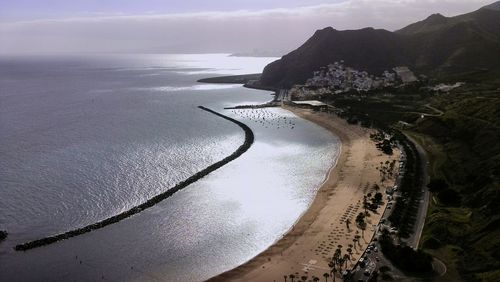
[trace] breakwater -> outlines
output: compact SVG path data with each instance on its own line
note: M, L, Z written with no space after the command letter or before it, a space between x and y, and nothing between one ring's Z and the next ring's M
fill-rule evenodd
M281 103L273 101L267 103L254 105L240 105L232 107L226 107L223 109L259 109L273 107L280 107Z
M244 131L245 135L244 143L240 146L230 155L198 172L164 192L150 199L145 202L126 211L98 222L76 229L59 234L32 241L17 245L13 248L17 251L26 251L35 248L47 245L96 230L125 219L146 209L151 207L168 198L177 192L183 189L237 158L247 151L250 148L254 141L254 135L251 129L243 123L224 115L202 106L199 106L200 109L206 111L236 124Z

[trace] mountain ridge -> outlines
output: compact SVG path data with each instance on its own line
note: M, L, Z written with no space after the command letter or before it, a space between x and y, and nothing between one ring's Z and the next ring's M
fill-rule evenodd
M434 14L423 20L409 25L394 32L381 29L365 28L357 30L346 30L340 31L330 27L318 30L300 47L265 67L261 80L262 85L288 88L295 84L302 84L311 76L312 72L335 61L345 60L346 65L375 74L403 65L408 66L419 74L424 74L437 78L443 78L471 73L500 73L500 68L496 62L500 61L500 5L500 1L473 12L453 17L446 17L440 14Z
M483 7L480 9L487 9L496 10L500 10L500 1L496 1L498 2L495 2L489 5Z

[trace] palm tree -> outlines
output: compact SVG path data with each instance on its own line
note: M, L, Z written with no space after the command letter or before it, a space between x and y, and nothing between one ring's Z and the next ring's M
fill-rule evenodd
M327 273L325 273L324 272L323 277L325 277L325 282L329 281L328 280L328 277L331 276Z
M292 281L293 282L294 282L295 276L294 274L290 274L289 277Z
M351 244L349 244L347 250L345 251L347 251L349 255L349 259L353 258L352 257L353 250L352 252L353 245Z
M333 281L334 282L336 281L336 277L337 269L336 268L332 268L331 273L332 273Z
M357 225L358 223L360 230L361 228L363 239L364 237L364 230L366 229L366 225L364 217L361 212L357 217L356 219Z
M342 272L342 269L344 261L343 257L339 257L338 262L339 273L340 272Z
M368 204L367 200L367 196L365 194L363 200L363 206L364 212L366 215L367 211L367 202ZM358 218L355 220L358 221ZM359 218L359 215L358 216Z
M287 280L288 276L286 275L284 275L284 278L285 282L287 282Z
M344 254L343 259L345 262L345 269L347 269L347 262L350 261L350 255L348 254Z
M308 277L306 276L301 276L302 281L306 281Z
M345 224L346 222L346 226L348 230L349 231L350 231L350 227L349 226L351 223L350 219L346 219Z
M360 247L361 247L360 240L358 240L362 237L358 235L355 235L356 240L359 246Z
M365 222L364 223L365 219L365 214L361 213L359 213L356 218L356 223L360 226L364 224Z
M364 221L363 223L360 227L362 235L363 239L364 237L364 232L366 228L366 224Z
M320 279L318 277L314 276L313 275L313 280L314 282L318 282Z
M337 248L334 253L333 260L335 264L338 264L338 260L341 256L341 249L339 248Z

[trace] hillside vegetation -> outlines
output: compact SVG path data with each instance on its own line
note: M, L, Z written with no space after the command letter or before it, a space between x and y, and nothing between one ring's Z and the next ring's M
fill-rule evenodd
M439 162L432 174L432 178L444 180L444 184L433 187L434 203L431 208L424 231L423 247L456 267L457 272L466 280L500 281L500 273L496 270L500 269L500 199L500 91L486 91L465 90L432 98L432 104L445 112L443 116L425 119L418 123L416 131L431 137L439 149L431 154L440 154Z
M372 91L364 94L356 93L311 97L313 99L320 99L343 110L340 115L352 123L360 122L363 126L374 126L380 128L397 127L413 137L426 149L430 161L429 172L431 179L429 186L432 192L432 199L421 244L423 250L443 260L449 269L441 281L500 281L500 236L500 89L488 84L470 84L447 94L432 93L418 85L408 86L403 88ZM404 121L410 124L402 127L398 121Z

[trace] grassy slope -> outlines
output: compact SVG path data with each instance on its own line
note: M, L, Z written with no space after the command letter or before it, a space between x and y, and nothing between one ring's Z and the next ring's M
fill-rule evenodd
M378 91L361 96L345 95L323 99L347 111L347 115L362 120L366 117L377 120L382 124L393 124L400 120L416 124L416 126L407 130L427 151L429 156L431 177L445 179L450 186L462 199L460 203L451 205L440 202L436 193L431 202L422 240L423 249L447 263L448 271L444 277L438 278L439 281L480 280L487 281L500 280L499 272L500 264L500 212L498 203L500 199L500 186L498 180L500 173L500 123L500 90L497 83L491 84L470 84L449 94L432 95L416 87L396 90ZM426 103L445 112L442 116L419 118L421 116L410 112L436 113L425 107Z
M420 123L417 128L421 141L429 153L431 161L431 176L446 179L452 189L462 197L462 202L455 206L445 205L434 197L432 202L424 231L423 248L448 263L449 273L443 279L454 279L459 271L463 279L469 280L500 281L500 273L496 270L500 268L500 234L498 208L500 189L498 180L500 165L499 127L500 115L500 91L475 90L471 88L433 98L432 105L445 111L445 116L438 118L429 119ZM439 242L437 246L430 243L435 240ZM434 139L428 137L433 135Z

